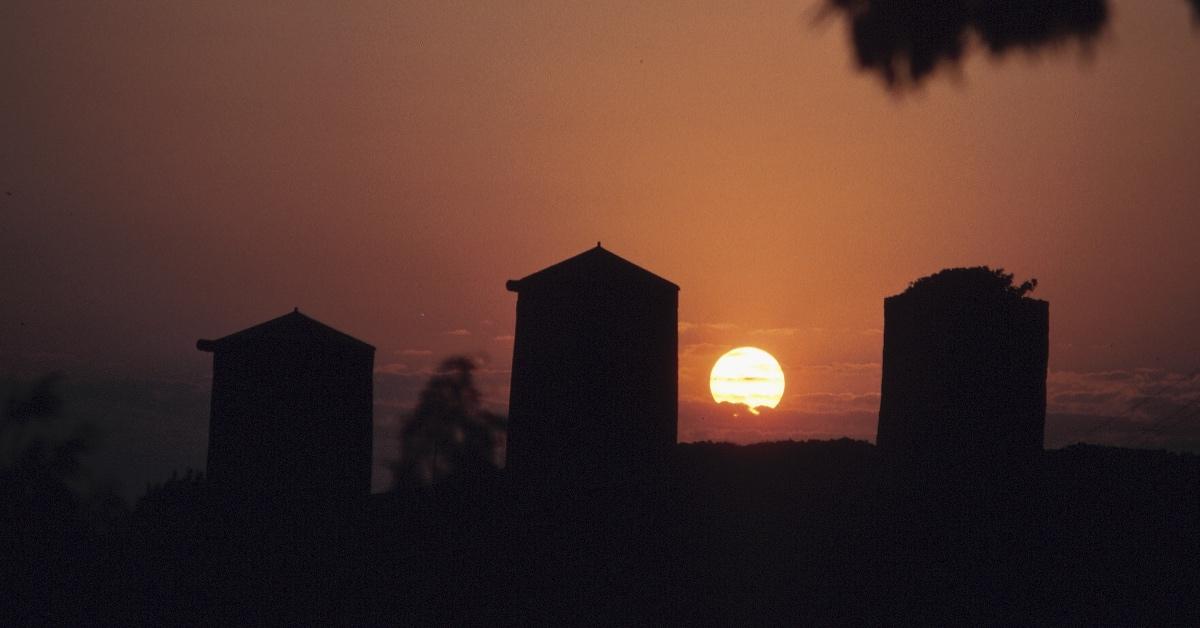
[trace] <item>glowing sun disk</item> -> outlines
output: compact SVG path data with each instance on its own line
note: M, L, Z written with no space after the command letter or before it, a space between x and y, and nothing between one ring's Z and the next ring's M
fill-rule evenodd
M785 384L783 371L775 358L765 351L752 347L740 347L731 350L720 357L714 365L710 375L710 389L716 403L727 402L747 405L752 413L758 414L756 408L765 407L776 408L783 395Z

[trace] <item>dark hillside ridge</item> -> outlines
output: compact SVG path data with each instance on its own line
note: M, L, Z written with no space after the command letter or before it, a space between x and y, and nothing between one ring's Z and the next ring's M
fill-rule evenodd
M510 477L378 495L359 502L289 509L261 522L232 521L200 495L160 499L111 540L125 558L101 578L87 580L115 590L111 595L81 596L98 604L93 617L179 623L218 619L327 620L345 624L447 623L456 624L816 624L1196 624L1200 616L1195 600L1200 592L1200 456L1085 446L1039 453L1022 489L1000 499L991 491L944 494L894 481L892 470L868 442L845 440L749 444L694 443L675 446L673 471L655 482L597 487L549 496L516 490Z

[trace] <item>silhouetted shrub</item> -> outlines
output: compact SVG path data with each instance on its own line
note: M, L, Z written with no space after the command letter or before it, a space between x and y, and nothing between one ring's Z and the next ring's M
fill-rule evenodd
M107 526L123 511L123 504L110 489L91 486L81 460L95 438L89 425L72 423L61 416L62 403L56 389L61 376L51 375L41 378L24 390L17 386L11 390L0 415L0 531L0 581L5 582L0 609L0 618L9 615L53 623L78 623L82 618L82 583L93 584L86 574L96 566L98 541Z
M469 479L493 473L499 469L498 446L506 426L506 419L483 408L481 395L474 384L473 373L477 366L470 358L458 356L443 361L420 394L417 406L405 419L400 436L400 457L393 467L396 487L428 485L451 479Z
M134 509L135 516L157 518L161 517L178 518L180 514L196 512L201 506L204 500L206 484L204 474L189 468L181 478L176 470L166 482L148 485L146 493L138 501Z
M54 374L39 379L25 391L14 389L6 401L0 421L0 490L10 513L25 510L28 517L35 517L72 514L81 507L81 495L87 487L81 459L89 449L94 438L94 431L87 424L71 424L61 417L62 402L55 390L61 376Z
M1019 285L1013 285L1013 273L1004 273L1003 268L992 269L986 266L945 269L931 275L918 279L910 284L904 294L917 294L937 301L966 300L976 300L993 301L1023 298L1037 288L1037 279L1031 279Z

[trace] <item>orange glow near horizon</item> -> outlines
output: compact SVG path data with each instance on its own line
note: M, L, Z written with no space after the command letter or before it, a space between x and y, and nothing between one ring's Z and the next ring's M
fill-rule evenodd
M714 365L710 375L710 389L715 402L728 402L746 405L752 413L757 414L757 408L764 407L775 408L783 396L785 381L783 372L777 360L767 352L753 347L738 347L721 356Z

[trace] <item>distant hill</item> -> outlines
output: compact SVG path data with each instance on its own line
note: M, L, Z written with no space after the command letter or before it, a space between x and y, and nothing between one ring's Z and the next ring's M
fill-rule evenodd
M74 582L70 597L81 605L68 614L114 623L316 621L346 624L871 624L1198 624L1200 615L1200 456L1081 445L1045 452L1032 474L996 479L921 482L895 469L866 441L845 440L736 444L702 442L677 445L671 473L642 481L549 492L518 486L502 474L340 503L298 504L284 511L240 513L207 498L197 481L161 492L109 532L95 554L106 557L59 581Z

